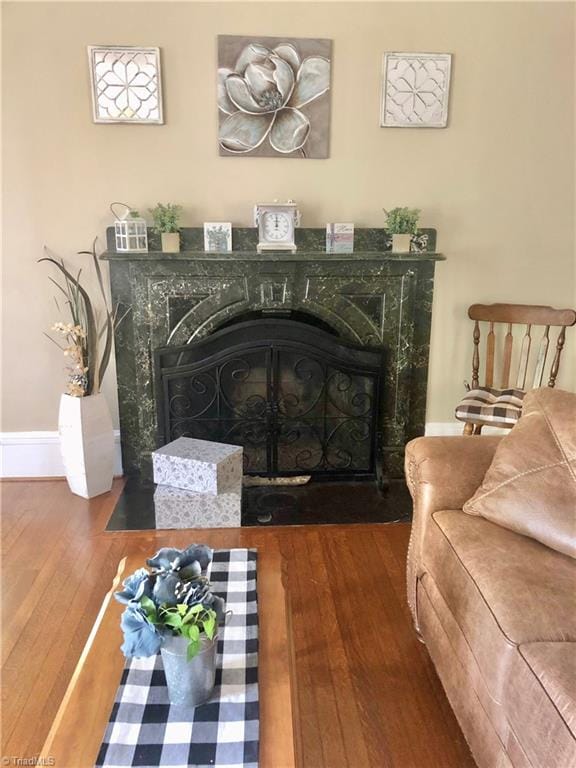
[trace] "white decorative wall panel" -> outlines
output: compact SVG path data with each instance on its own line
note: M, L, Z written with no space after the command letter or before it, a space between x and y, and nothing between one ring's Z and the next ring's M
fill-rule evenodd
M381 112L380 126L385 127L428 127L441 128L447 125L451 62L451 54L411 53L389 53L384 55Z
M93 117L95 123L163 123L161 87L160 53L158 48L125 47L113 46L88 46L92 91Z

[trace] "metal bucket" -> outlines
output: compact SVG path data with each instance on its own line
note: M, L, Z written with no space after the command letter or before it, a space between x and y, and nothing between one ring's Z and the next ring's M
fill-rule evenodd
M217 637L211 641L205 637L201 637L201 648L199 653L187 662L187 652L188 640L180 636L166 636L160 650L165 673L170 703L176 705L191 707L195 707L206 702L211 696L215 682Z

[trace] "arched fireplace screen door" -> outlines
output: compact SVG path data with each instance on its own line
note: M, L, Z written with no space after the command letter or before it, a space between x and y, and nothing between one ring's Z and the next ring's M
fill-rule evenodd
M203 340L180 347L166 347L155 351L155 380L159 446L183 435L244 446L245 473L267 476L311 474L315 476L364 477L377 475L383 369L383 350L349 344L318 328L297 321L259 319L220 330Z

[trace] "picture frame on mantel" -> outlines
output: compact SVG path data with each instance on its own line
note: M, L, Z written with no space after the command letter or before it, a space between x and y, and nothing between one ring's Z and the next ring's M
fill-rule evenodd
M380 127L413 128L447 128L452 58L452 53L404 53L390 52L383 55L381 94Z
M229 222L204 222L204 250L207 252L232 252L232 224Z

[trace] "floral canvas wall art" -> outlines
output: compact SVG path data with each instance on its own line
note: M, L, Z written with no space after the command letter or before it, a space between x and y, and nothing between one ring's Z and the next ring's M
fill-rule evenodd
M219 150L221 156L325 158L329 155L331 53L332 41L324 39L290 38L222 35L218 37L218 76Z

